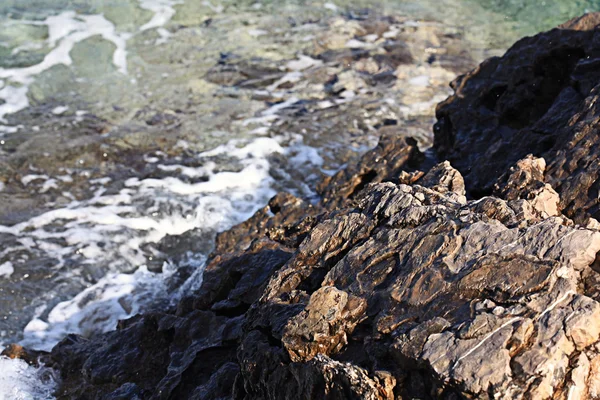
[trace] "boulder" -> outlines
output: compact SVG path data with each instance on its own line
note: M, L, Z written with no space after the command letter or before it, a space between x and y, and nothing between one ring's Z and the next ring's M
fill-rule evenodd
M522 39L513 45L504 56L488 59L477 68L451 82L455 94L438 105L436 112L437 122L435 128L435 151L440 159L449 161L463 174L469 197L477 198L494 193L494 188L504 173L529 154L536 158L545 158L547 165L543 177L536 178L541 182L550 184L560 196L559 209L577 222L585 223L589 217L600 218L598 202L600 169L598 161L598 117L600 110L598 101L600 53L600 32L597 28L599 18L597 13L585 15L550 31ZM543 194L545 198L554 194Z

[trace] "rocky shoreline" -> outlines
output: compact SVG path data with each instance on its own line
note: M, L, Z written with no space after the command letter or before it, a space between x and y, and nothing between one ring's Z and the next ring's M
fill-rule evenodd
M316 187L322 178L359 159L385 131L390 135L411 135L422 148L431 146L435 105L451 93L448 83L458 72L472 69L480 59L499 52L491 45L483 49L471 43L460 28L432 20L414 20L415 16L378 10L333 11L319 8L303 14L292 10L249 10L242 8L219 14L190 17L184 23L170 24L171 41L156 46L154 40L130 42L130 77L137 77L138 85L123 87L123 96L67 102L64 98L36 97L30 107L5 117L16 132L0 136L0 236L5 247L0 259L0 331L0 346L14 341L48 350L67 333L91 334L114 329L117 318L135 315L136 299L143 298L140 309L146 310L177 295L173 293L193 269L192 262L201 265L210 252L217 233L248 218L278 191L287 191L305 200L316 201ZM95 313L90 309L103 292L101 280L113 273L133 274L145 265L149 269L148 280L168 281L166 292L138 285L141 279L133 278L135 289L115 299L111 310ZM69 301L81 320L77 322L52 317L54 309ZM160 275L166 261L177 273L174 282ZM182 3L178 16L187 15L192 4ZM86 79L88 83L101 86L102 79Z
M59 399L366 399L423 398L590 399L600 397L600 267L596 256L600 250L598 133L597 68L600 58L600 14L589 14L548 32L519 41L502 57L494 57L452 83L455 94L438 106L433 155L420 152L417 142L383 126L378 146L317 186L321 201L312 205L290 194L280 193L250 219L219 235L203 276L202 286L187 294L172 311L145 313L119 323L117 330L87 339L76 335L68 336L49 353L39 353L12 346L4 353L52 368L60 373Z

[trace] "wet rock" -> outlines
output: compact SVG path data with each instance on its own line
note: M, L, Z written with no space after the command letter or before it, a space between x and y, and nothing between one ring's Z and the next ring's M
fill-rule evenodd
M236 326L241 321L217 316L210 312L196 311L183 318L162 314L139 316L120 324L117 331L98 339L84 340L75 336L68 337L54 348L47 365L62 371L63 386L57 393L58 398L100 398L118 399L128 395L148 398L155 395L161 398L188 396L193 389L202 390L201 385L211 386L216 390L210 395L217 398L232 390L222 375L228 375L231 381L237 372L227 368L221 370L234 355L233 348L226 343L235 338ZM184 375L185 371L194 374L194 386L190 387ZM214 368L217 376L213 377L207 369Z
M221 85L230 86L236 85L246 88L258 88L265 87L270 85L282 77L285 74L278 69L268 65L260 60L252 60L248 61L244 60L235 62L227 59L221 61L207 72L205 79L210 82Z
M44 352L31 350L17 344L9 344L0 354L1 355L13 359L19 359L23 360L29 364L35 366L39 366L40 362L40 358L47 354Z
M273 197L266 206L258 211L249 219L217 235L215 247L213 254L217 256L246 250L254 240L262 238L266 235L277 241L282 240L288 241L297 235L301 237L293 239L297 246L307 232L312 228L311 219L319 213L320 209L288 193L282 192Z

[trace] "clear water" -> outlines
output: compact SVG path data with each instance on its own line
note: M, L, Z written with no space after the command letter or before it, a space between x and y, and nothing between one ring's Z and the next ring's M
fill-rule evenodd
M322 88L307 82L312 60L303 56L309 46L335 24L327 21L351 21L354 14L401 15L420 23L438 24L463 38L465 51L476 61L501 52L518 38L552 27L584 12L600 10L600 1L523 0L319 1L63 0L1 0L0 5L0 201L5 202L0 221L0 345L16 341L35 348L49 349L68 332L89 335L114 328L116 321L152 307L162 307L201 283L202 267L216 233L246 219L280 189L314 200L313 186L320 174L331 174L344 163L335 156L346 150L359 155L375 142L373 136L340 135L321 140L290 129L300 100L318 101ZM286 72L265 90L241 91L203 79L220 60L232 58L267 65ZM46 372L0 357L0 399L51 398L52 381ZM368 118L385 118L387 112L430 118L435 103L447 95L447 89L436 89L432 98L409 101L393 92L386 107ZM164 250L165 239L181 234L198 245L190 253L178 248ZM350 96L334 105L354 110ZM406 80L420 86L424 76L416 74ZM326 123L343 124L346 117L335 115ZM286 90L285 80L301 83ZM179 276L182 266L188 271L185 280ZM416 133L427 143L427 132Z

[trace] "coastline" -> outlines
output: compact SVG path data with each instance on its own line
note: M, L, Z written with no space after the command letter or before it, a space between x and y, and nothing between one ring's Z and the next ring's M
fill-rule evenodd
M9 246L0 264L0 275L16 282L33 281L42 270L26 260L47 260L46 273L52 265L86 275L80 289L62 293L64 301L16 312L26 330L21 344L8 346L0 359L7 372L0 380L25 375L21 389L49 397L56 379L58 398L274 398L462 398L571 396L591 399L600 387L598 261L600 249L596 123L596 43L598 14L585 15L548 32L519 40L503 57L492 57L477 67L460 34L439 23L366 12L304 22L313 35L311 47L278 60L221 54L193 84L203 97L210 92L221 110L238 104L214 122L215 127L229 117L233 122L211 131L210 146L189 135L200 120L187 110L140 109L133 118L146 126L138 130L54 103L39 115L53 114L44 134L21 142L7 130L2 145L19 151L2 159L0 194L13 199L14 209L7 205L0 233ZM23 164L42 147L59 120L70 150L34 158L35 166ZM16 193L35 193L50 210L20 201ZM29 115L36 124L36 107L30 107L11 119ZM267 32L252 26L246 32L256 40ZM157 11L156 23L174 16L167 9ZM455 74L469 71L452 82L453 94L444 87ZM158 39L168 41L172 31L157 31ZM109 254L117 263L101 265ZM243 134L226 138L225 129ZM65 189L79 197L65 200ZM123 174L122 161L133 165ZM70 162L80 169L63 170Z
M418 142L383 126L378 145L316 187L322 201L313 204L282 192L246 221L218 235L200 287L188 292L172 310L147 313L119 322L117 330L87 339L75 334L67 337L49 353L22 353L62 372L58 398L289 398L465 398L571 396L583 399L593 397L600 380L598 277L596 259L600 246L596 207L598 200L584 183L597 181L596 168L569 168L569 160L590 165L597 161L595 120L596 76L585 67L596 60L594 53L600 14L590 14L548 32L519 41L501 58L494 58L453 82L455 94L438 106L434 148L440 159L435 161L419 150ZM561 84L547 91L528 84L510 69L527 72L529 81L548 78ZM504 132L500 145L479 146L481 134ZM543 69L565 59L566 52L577 56L556 70ZM505 142L512 148L513 158L499 158ZM500 172L474 163L505 163ZM543 130L554 139L551 145L537 139ZM520 118L514 118L515 103L531 107L518 109ZM504 88L499 93L490 82Z

